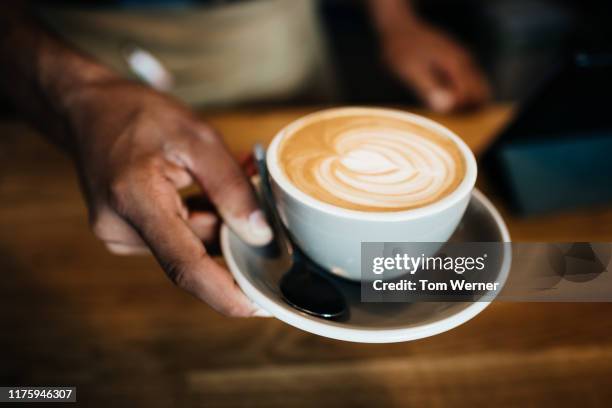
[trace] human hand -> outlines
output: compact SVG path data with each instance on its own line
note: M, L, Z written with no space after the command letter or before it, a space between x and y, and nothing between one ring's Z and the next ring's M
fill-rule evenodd
M204 244L215 236L218 219L214 212L189 212L176 191L196 182L228 226L251 245L264 245L272 239L272 233L257 205L251 186L215 131L199 120L186 108L176 101L139 85L119 79L111 79L79 89L67 99L71 115L70 122L74 135L73 151L89 210L90 223L95 234L113 253L128 254L151 250L168 277L177 285L210 305L221 313L232 316L252 316L257 310L236 285L228 271L215 262L207 253Z
M402 80L411 87L428 107L438 112L447 112L475 106L486 102L490 97L490 90L487 80L466 49L452 40L449 36L419 20L414 20L407 24L403 24L398 27L387 28L383 36L384 56L392 71Z

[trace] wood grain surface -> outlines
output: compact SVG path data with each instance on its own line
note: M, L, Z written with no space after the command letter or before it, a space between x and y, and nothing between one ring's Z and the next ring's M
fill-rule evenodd
M609 406L612 401L612 303L495 303L464 326L431 338L402 344L368 345L336 341L305 333L272 319L229 319L222 316L172 286L151 257L118 257L110 255L88 230L85 210L70 161L21 123L4 121L0 128L0 385L77 385L77 397L83 406L305 407L454 406ZM588 209L524 219L513 217L494 196L507 221L514 241L581 240L612 241L612 209ZM284 124L314 109L211 112L204 116L221 132L236 155L248 151L254 141L267 142ZM472 114L434 118L459 133L478 154L512 113L509 107L497 106Z

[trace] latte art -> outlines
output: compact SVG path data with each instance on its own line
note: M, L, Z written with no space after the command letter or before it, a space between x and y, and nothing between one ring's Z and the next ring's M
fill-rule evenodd
M365 129L361 131L347 132L334 140L335 155L317 157L305 164L303 170L314 175L320 186L333 195L345 201L370 207L381 207L394 209L422 205L438 198L440 192L446 190L453 180L456 170L451 156L438 146L417 135L398 132L391 129Z
M306 193L322 201L345 208L367 211L397 211L425 206L443 198L455 189L463 177L464 167L458 149L453 142L415 124L394 118L357 116L329 118L303 127L287 138L281 146L281 166L294 185Z

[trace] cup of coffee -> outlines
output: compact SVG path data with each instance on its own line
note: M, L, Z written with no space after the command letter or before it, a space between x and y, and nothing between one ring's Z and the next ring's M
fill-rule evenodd
M375 108L350 107L329 109L310 114L289 124L276 135L269 147L266 159L276 204L282 220L294 241L311 259L332 273L353 280L361 280L360 259L362 242L446 242L453 233L465 212L476 180L477 168L473 154L466 144L450 130L424 117L396 110Z

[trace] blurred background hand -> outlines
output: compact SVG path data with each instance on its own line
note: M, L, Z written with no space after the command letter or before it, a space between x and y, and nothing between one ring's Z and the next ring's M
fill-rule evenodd
M488 101L492 95L485 76L466 48L457 42L449 35L427 23L417 16L410 3L402 0L373 0L369 3L373 19L379 34L383 56L391 71L423 101L429 108L442 113L478 106Z
M438 112L446 112L480 105L489 100L490 96L490 90L487 80L467 50L447 35L424 22L415 22L390 31L383 38L383 47L384 57L392 71L407 85L411 87L428 107Z

